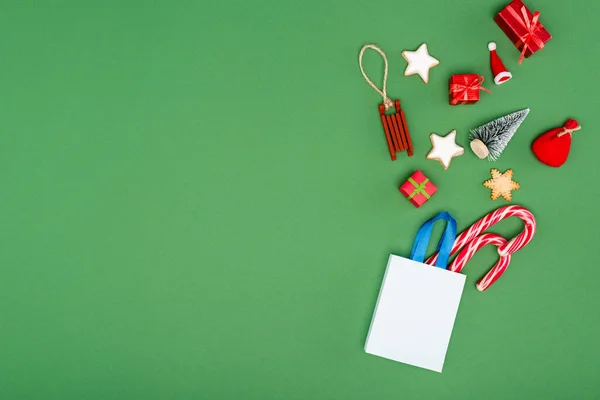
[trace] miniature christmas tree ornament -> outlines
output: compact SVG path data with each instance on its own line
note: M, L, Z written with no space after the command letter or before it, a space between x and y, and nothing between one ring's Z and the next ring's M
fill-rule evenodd
M492 179L488 180L483 183L483 186L487 188L492 190L491 195L491 200L497 200L501 196L507 201L511 201L512 197L511 190L517 190L521 187L518 183L512 180L513 175L513 171L510 169L502 173L496 169L491 170Z
M496 43L491 42L487 45L490 52L490 63L494 79L495 84L498 85L504 83L512 78L512 74L507 70L499 56L497 55L496 48Z
M403 75L408 76L418 74L426 85L429 79L429 70L439 64L440 61L429 55L426 42L424 43L415 51L403 51L402 55L408 63L408 65Z
M567 160L570 150L572 138L572 133L581 129L581 127L577 121L569 118L563 127L553 129L539 136L532 144L532 150L539 161L549 166L557 168L563 165Z
M426 158L430 160L437 160L441 163L445 170L449 168L452 158L464 154L464 148L456 144L456 130L452 130L447 136L443 137L433 133L429 136L432 144L432 150L427 154Z
M491 160L496 160L501 154L515 133L530 111L529 109L524 109L497 119L471 131L470 139L471 139L470 147L477 156L482 159L487 158Z
M383 102L378 108L390 154L392 160L396 160L396 153L406 151L409 157L413 155L413 146L405 116L400 104L399 100L392 101L387 95L386 91L388 70L388 62L385 54L378 46L371 44L366 44L361 50L359 54L359 64L362 75L370 86L378 93L382 96ZM383 88L381 90L369 79L364 70L362 61L364 53L368 48L376 51L383 57L385 65L384 67ZM394 107L396 111L390 115L386 115L386 111Z

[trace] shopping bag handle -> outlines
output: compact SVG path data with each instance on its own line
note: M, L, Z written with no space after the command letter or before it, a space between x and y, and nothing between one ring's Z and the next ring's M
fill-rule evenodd
M438 252L438 257L435 264L438 268L446 269L454 241L456 237L457 226L456 221L450 213L446 212L440 212L434 217L424 223L419 230L416 236L411 252L410 259L419 262L424 262L425 257L435 222L439 220L446 220L447 222L445 230L439 243L436 252Z

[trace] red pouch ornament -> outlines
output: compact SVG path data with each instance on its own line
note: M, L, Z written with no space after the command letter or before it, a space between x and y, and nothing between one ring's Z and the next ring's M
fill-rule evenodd
M568 157L571 145L572 137L573 132L582 129L577 121L569 118L563 127L553 129L541 135L533 142L532 147L533 152L540 162L552 167L560 167L565 163Z

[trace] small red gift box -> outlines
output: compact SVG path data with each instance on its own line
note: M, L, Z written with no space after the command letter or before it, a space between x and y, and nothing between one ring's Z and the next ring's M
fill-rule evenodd
M545 45L552 37L550 34L539 21L539 12L532 13L524 4L521 0L513 0L510 4L497 14L494 20L515 45L521 52L519 63L520 65L525 57L529 57L537 51L543 49Z
M417 208L421 206L430 199L437 190L437 187L418 169L398 190Z
M477 74L457 74L451 76L449 83L449 93L450 105L465 104L472 104L477 103L480 99L480 91L484 90L491 94L489 90L481 86L485 78Z

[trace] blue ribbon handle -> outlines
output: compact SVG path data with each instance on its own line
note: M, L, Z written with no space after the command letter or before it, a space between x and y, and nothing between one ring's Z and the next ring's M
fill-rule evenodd
M456 221L450 213L446 212L441 212L434 217L424 223L419 230L415 238L410 257L410 259L419 262L424 262L425 257L432 232L434 223L439 220L446 220L447 224L441 240L438 244L437 250L439 253L436 266L446 270L452 247L456 238Z

